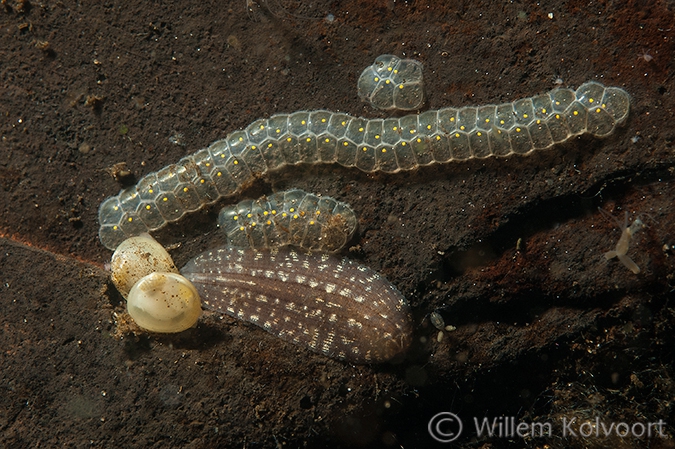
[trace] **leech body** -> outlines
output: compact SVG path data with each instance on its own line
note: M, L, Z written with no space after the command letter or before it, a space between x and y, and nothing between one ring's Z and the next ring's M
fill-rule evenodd
M221 312L256 325L286 341L303 346L327 356L355 363L375 363L388 361L402 354L412 341L412 325L408 304L399 291L379 274L352 261L328 255L300 253L288 248L266 251L226 247L208 251L196 257L181 269L181 273L194 284L206 308Z

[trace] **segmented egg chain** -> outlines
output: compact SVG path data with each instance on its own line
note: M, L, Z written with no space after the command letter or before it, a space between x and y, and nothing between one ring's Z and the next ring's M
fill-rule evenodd
M356 215L349 205L327 196L319 196L297 189L293 189L254 200L246 200L234 205L224 207L220 212L218 220L220 228L225 232L231 246L243 248L248 247L260 249L291 245L304 248L311 251L334 252L344 247L354 234L358 226L358 221Z
M599 137L607 136L629 116L630 97L624 90L590 81L576 89L557 88L547 93L509 103L476 107L448 108L395 118L371 120L323 110L279 114L255 121L244 130L237 131L201 150L141 179L137 185L123 190L116 196L106 199L99 208L100 241L112 250L127 237L158 229L224 197L233 196L260 177L288 165L334 163L368 172L395 173L433 164L516 154L527 154L539 149L545 149L586 132Z
M330 357L355 363L374 363L387 361L406 351L412 339L412 327L409 307L403 295L382 276L368 268L347 259L341 259L326 254L302 253L286 248L264 251L226 247L203 252L181 269L181 273L195 286L205 307L249 322L284 340Z
M408 59L402 59L394 55L379 55L373 64L365 69L360 76L357 84L359 97L368 102L375 108L385 110L395 109L404 110L414 110L419 108L424 101L424 90L422 64L416 60Z

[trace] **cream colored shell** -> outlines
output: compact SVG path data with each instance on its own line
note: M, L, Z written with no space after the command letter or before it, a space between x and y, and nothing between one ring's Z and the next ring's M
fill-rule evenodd
M171 257L161 244L147 234L142 235L124 240L116 249L111 260L111 278L114 284L123 297L127 298L132 287L142 278L153 272L172 273L179 273Z
M166 333L175 333L183 331L195 325L201 313L201 302L197 291L190 281L179 273L171 257L161 244L146 233L123 241L118 247L112 257L111 264L111 278L115 286L127 300L127 311L139 327L151 332Z
M137 282L130 291L127 300L127 309L129 314L140 327L152 332L165 333L172 333L181 332L195 325L201 313L201 302L197 291L190 281L179 274L173 273L151 273Z

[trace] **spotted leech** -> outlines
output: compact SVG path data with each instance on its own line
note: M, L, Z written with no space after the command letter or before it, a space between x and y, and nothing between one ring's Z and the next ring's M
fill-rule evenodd
M204 252L181 269L181 273L196 287L206 307L255 324L286 341L294 343L331 357L355 363L375 363L390 360L406 350L411 340L412 328L409 307L401 293L382 276L368 268L352 261L325 254L303 253L287 248L262 251L226 247Z

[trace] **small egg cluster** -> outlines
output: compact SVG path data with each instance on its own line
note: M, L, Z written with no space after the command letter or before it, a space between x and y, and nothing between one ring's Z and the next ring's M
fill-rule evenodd
M291 245L312 251L333 252L340 250L353 237L358 225L357 217L348 204L340 202L328 196L321 197L298 189L292 189L254 200L246 200L234 205L224 207L219 214L219 225L227 235L229 244L234 247L261 249Z
M408 59L402 59L394 55L387 54L378 56L373 64L364 69L358 81L358 96L378 109L387 110L395 109L402 110L418 110L424 101L424 90L422 64L416 60Z

